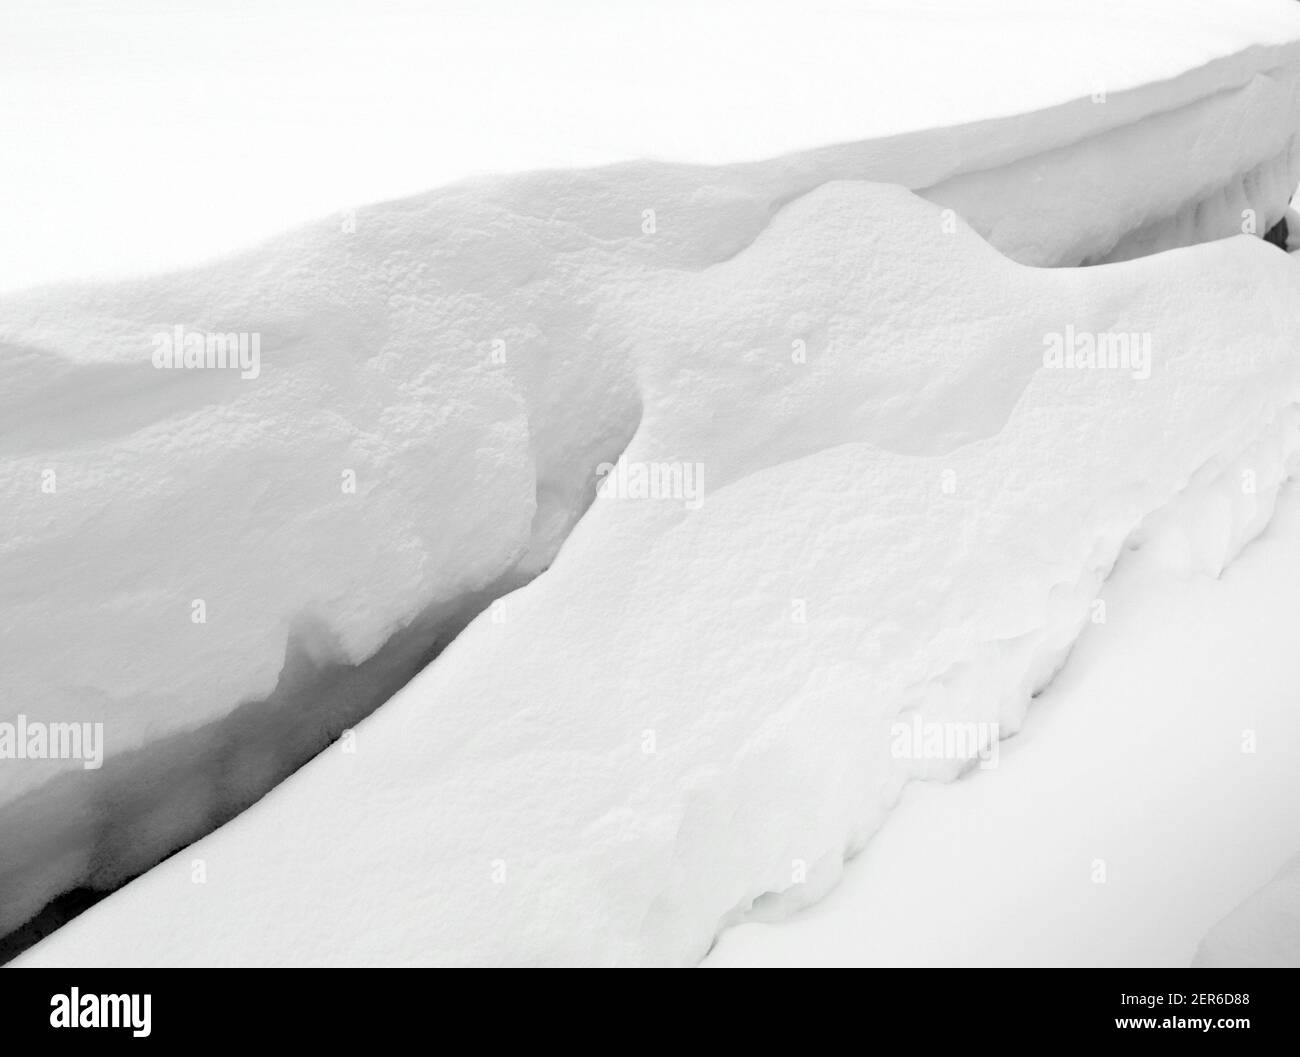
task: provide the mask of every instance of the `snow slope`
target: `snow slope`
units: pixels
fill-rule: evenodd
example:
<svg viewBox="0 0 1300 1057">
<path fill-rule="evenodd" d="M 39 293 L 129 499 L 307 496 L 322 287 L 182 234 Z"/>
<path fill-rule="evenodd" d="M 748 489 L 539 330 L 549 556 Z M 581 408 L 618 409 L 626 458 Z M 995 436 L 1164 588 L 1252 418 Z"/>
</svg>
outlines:
<svg viewBox="0 0 1300 1057">
<path fill-rule="evenodd" d="M 975 769 L 953 783 L 921 782 L 908 787 L 894 812 L 827 899 L 782 922 L 749 923 L 724 933 L 705 966 L 1188 966 L 1207 930 L 1261 884 L 1300 841 L 1300 775 L 1294 766 L 1294 747 L 1300 743 L 1300 711 L 1295 708 L 1300 658 L 1295 649 L 1295 599 L 1300 589 L 1300 489 L 1292 482 L 1283 488 L 1273 522 L 1221 576 L 1194 575 L 1149 547 L 1124 554 L 1102 593 L 1104 622 L 1089 624 L 1063 671 L 1031 707 L 1022 730 L 1002 744 L 995 769 Z M 1280 913 L 1256 916 L 1261 928 L 1217 928 L 1200 957 L 1259 965 L 1261 949 L 1282 952 L 1285 887 L 1271 897 Z"/>
<path fill-rule="evenodd" d="M 1283 968 L 1300 968 L 1300 858 L 1295 858 L 1286 864 L 1278 874 L 1211 929 L 1197 950 L 1193 966 L 1208 968 L 1249 966 Z"/>
<path fill-rule="evenodd" d="M 685 964 L 701 958 L 725 924 L 817 899 L 882 822 L 909 777 L 952 777 L 971 760 L 898 757 L 890 748 L 895 720 L 1018 728 L 1031 698 L 1062 665 L 1121 549 L 1134 539 L 1188 568 L 1216 571 L 1269 522 L 1274 494 L 1300 449 L 1300 270 L 1273 246 L 1245 237 L 1098 268 L 1038 270 L 1009 261 L 963 225 L 947 231 L 941 209 L 897 187 L 836 181 L 784 204 L 724 261 L 645 273 L 602 294 L 620 309 L 606 324 L 605 359 L 629 366 L 641 415 L 614 479 L 631 482 L 651 464 L 678 468 L 656 497 L 598 496 L 548 571 L 475 620 L 437 660 L 343 744 L 322 754 L 239 818 L 115 894 L 21 959 L 28 964 L 528 963 Z M 1072 334 L 1128 333 L 1151 342 L 1149 370 L 1046 367 L 1044 350 L 1069 327 Z"/>
<path fill-rule="evenodd" d="M 227 260 L 157 278 L 37 289 L 0 301 L 0 635 L 0 718 L 105 722 L 108 763 L 90 773 L 76 761 L 5 761 L 0 768 L 0 931 L 24 921 L 54 895 L 77 885 L 109 887 L 237 813 L 394 692 L 485 606 L 546 568 L 593 498 L 598 468 L 694 394 L 663 379 L 698 372 L 699 343 L 755 325 L 809 369 L 779 377 L 738 415 L 723 398 L 713 413 L 736 439 L 704 462 L 703 487 L 755 472 L 741 452 L 767 444 L 774 458 L 804 457 L 830 438 L 877 443 L 906 456 L 995 436 L 1023 379 L 1000 363 L 972 395 L 912 364 L 891 397 L 869 389 L 853 410 L 834 403 L 854 377 L 816 361 L 861 314 L 778 259 L 734 275 L 773 225 L 842 180 L 901 183 L 935 205 L 925 223 L 883 209 L 877 222 L 955 245 L 960 216 L 1012 260 L 1045 267 L 1118 260 L 1273 225 L 1300 175 L 1300 15 L 1290 6 L 1242 0 L 1205 7 L 1156 3 L 1139 11 L 1058 0 L 1033 8 L 998 1 L 973 12 L 938 4 L 827 7 L 817 47 L 851 48 L 853 60 L 824 58 L 825 79 L 791 94 L 789 80 L 745 75 L 751 110 L 772 90 L 786 102 L 759 120 L 729 120 L 724 140 L 685 142 L 681 106 L 720 96 L 686 91 L 705 68 L 717 77 L 717 48 L 693 51 L 718 19 L 752 34 L 751 62 L 772 46 L 792 62 L 804 43 L 782 23 L 723 5 L 690 16 L 701 31 L 671 58 L 682 100 L 622 140 L 628 97 L 603 94 L 604 120 L 547 128 L 547 142 L 582 146 L 611 135 L 585 162 L 650 152 L 718 163 L 800 148 L 775 160 L 714 166 L 653 163 L 486 178 L 318 222 Z M 154 340 L 176 331 L 254 336 L 263 355 L 255 371 L 155 369 Z M 484 164 L 537 165 L 575 159 L 536 153 L 542 140 L 510 139 L 510 162 L 453 138 L 439 143 L 465 172 Z M 47 67 L 21 58 L 0 67 L 23 108 L 69 104 L 41 84 Z M 980 92 L 887 92 L 921 55 Z M 948 366 L 969 366 L 964 318 L 954 314 L 925 351 Z M 721 272 L 788 306 L 784 321 L 709 280 Z M 922 263 L 893 247 L 921 309 L 935 292 Z M 626 22 L 584 15 L 593 38 L 663 21 L 644 13 Z M 6 171 L 31 180 L 25 202 L 58 178 L 29 162 Z M 993 51 L 972 48 L 972 32 L 1015 64 L 1017 78 L 989 77 Z M 143 228 L 168 216 L 156 193 L 131 245 L 150 245 Z M 42 276 L 47 265 L 27 258 L 0 266 L 0 275 Z M 812 105 L 848 93 L 874 101 L 861 109 Z M 875 319 L 870 339 L 896 345 L 893 320 Z M 962 297 L 971 319 L 1009 310 Z M 1040 54 L 1045 25 L 1058 32 L 1062 54 Z M 47 17 L 20 10 L 14 40 Z M 96 28 L 79 22 L 61 37 L 72 46 Z M 1022 341 L 1017 326 L 989 341 Z M 484 107 L 489 125 L 509 110 Z M 104 175 L 119 169 L 98 151 Z"/>
<path fill-rule="evenodd" d="M 1236 233 L 1248 214 L 1260 234 L 1281 216 L 1300 173 L 1294 130 L 1300 122 L 1300 51 L 1269 16 L 1252 27 L 1261 43 L 1171 78 L 1025 115 L 832 147 L 765 162 L 714 168 L 649 163 L 479 180 L 311 225 L 225 262 L 160 278 L 35 290 L 0 303 L 0 489 L 5 496 L 0 617 L 8 657 L 0 683 L 0 714 L 54 722 L 104 721 L 110 766 L 89 774 L 75 761 L 27 761 L 0 771 L 0 928 L 9 928 L 72 885 L 110 886 L 240 810 L 395 690 L 483 606 L 544 568 L 592 498 L 597 465 L 615 459 L 640 425 L 648 374 L 673 369 L 674 359 L 633 349 L 647 325 L 647 290 L 731 262 L 789 207 L 837 179 L 901 182 L 962 217 L 1009 256 L 1029 264 L 1072 266 Z M 155 369 L 155 339 L 176 330 L 257 336 L 263 356 L 257 371 Z M 890 436 L 902 449 L 936 443 L 905 405 L 888 405 L 864 437 Z M 810 309 L 793 306 L 780 341 L 815 348 L 834 334 Z M 957 439 L 995 430 L 1011 380 L 989 379 L 987 421 L 953 429 Z M 693 349 L 695 323 L 670 315 L 658 323 L 658 345 Z M 824 407 L 777 427 L 817 440 Z M 943 211 L 929 221 L 948 243 L 958 219 Z M 807 281 L 772 263 L 804 298 Z M 956 321 L 941 340 L 965 344 Z"/>
</svg>

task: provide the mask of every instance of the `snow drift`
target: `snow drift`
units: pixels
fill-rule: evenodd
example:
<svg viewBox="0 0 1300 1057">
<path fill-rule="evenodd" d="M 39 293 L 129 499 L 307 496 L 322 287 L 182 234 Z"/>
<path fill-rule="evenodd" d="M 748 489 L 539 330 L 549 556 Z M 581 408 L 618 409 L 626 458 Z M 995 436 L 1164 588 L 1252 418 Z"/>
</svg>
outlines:
<svg viewBox="0 0 1300 1057">
<path fill-rule="evenodd" d="M 27 956 L 38 963 L 687 963 L 700 957 L 726 922 L 814 899 L 872 833 L 910 776 L 956 774 L 970 759 L 898 758 L 890 749 L 894 722 L 979 723 L 1005 736 L 1066 656 L 1106 575 L 1126 544 L 1160 547 L 1192 568 L 1217 568 L 1268 521 L 1273 495 L 1300 448 L 1299 271 L 1278 249 L 1247 237 L 1093 269 L 1040 271 L 1010 262 L 964 226 L 946 233 L 941 209 L 895 187 L 837 181 L 790 202 L 747 245 L 711 268 L 663 270 L 617 288 L 608 346 L 634 365 L 641 423 L 606 482 L 635 481 L 635 467 L 682 468 L 603 490 L 547 572 L 474 621 L 437 661 L 356 731 L 354 744 L 321 754 L 254 809 L 126 888 Z M 1068 327 L 1076 335 L 1132 334 L 1130 361 L 1054 363 L 1050 351 Z M 240 923 L 213 936 L 211 920 Z M 196 859 L 209 883 L 191 883 Z"/>
<path fill-rule="evenodd" d="M 1095 588 L 1126 539 L 1164 507 L 1171 525 L 1212 508 L 1197 558 L 1218 562 L 1262 523 L 1293 443 L 1294 277 L 1278 251 L 1248 238 L 1115 269 L 1030 270 L 1119 260 L 1274 225 L 1299 177 L 1300 48 L 1250 48 L 1169 80 L 1040 112 L 718 168 L 644 163 L 474 181 L 303 229 L 223 263 L 157 279 L 32 291 L 0 305 L 0 489 L 3 495 L 0 713 L 53 723 L 103 721 L 108 753 L 102 772 L 51 759 L 0 767 L 0 930 L 14 927 L 72 886 L 110 887 L 239 812 L 391 694 L 484 607 L 560 559 L 548 576 L 475 623 L 448 656 L 366 727 L 355 756 L 322 758 L 275 798 L 279 829 L 297 791 L 319 806 L 351 766 L 375 781 L 343 813 L 400 805 L 403 832 L 438 831 L 390 876 L 436 895 L 448 917 L 412 931 L 403 958 L 676 962 L 699 956 L 719 926 L 770 892 L 814 893 L 873 829 L 910 770 L 879 758 L 881 733 L 903 711 L 1014 725 L 1029 696 L 1061 662 Z M 263 893 L 270 950 L 245 950 L 231 933 L 228 957 L 276 960 L 345 897 L 321 871 L 310 909 L 296 877 Z M 159 336 L 186 333 L 257 339 L 258 371 L 157 367 Z M 1148 370 L 1044 368 L 1044 337 L 1069 333 L 1146 352 Z M 533 938 L 507 950 L 481 934 L 488 908 Z M 630 738 L 651 732 L 662 767 L 651 774 L 629 768 Z M 323 856 L 313 815 L 279 848 Z M 1236 497 L 1229 470 L 1242 458 L 1262 477 L 1260 492 Z M 512 866 L 512 885 L 481 885 L 483 856 Z M 311 942 L 322 959 L 384 958 L 378 945 L 332 952 Z M 535 935 L 540 920 L 574 915 L 568 935 Z M 356 861 L 385 862 L 385 849 L 348 847 Z M 262 823 L 265 813 L 244 818 L 217 841 Z M 630 879 L 609 906 L 610 870 Z"/>
<path fill-rule="evenodd" d="M 1000 745 L 993 768 L 981 764 L 955 782 L 911 782 L 884 824 L 826 899 L 798 915 L 746 923 L 723 934 L 702 964 L 712 967 L 782 966 L 931 967 L 1187 967 L 1208 930 L 1276 869 L 1280 855 L 1300 845 L 1300 772 L 1293 766 L 1300 728 L 1294 689 L 1300 682 L 1293 613 L 1300 583 L 1300 491 L 1292 481 L 1282 488 L 1269 527 L 1219 576 L 1213 566 L 1189 576 L 1184 549 L 1149 547 L 1122 555 L 1064 669 L 1035 701 L 1016 736 Z"/>
</svg>

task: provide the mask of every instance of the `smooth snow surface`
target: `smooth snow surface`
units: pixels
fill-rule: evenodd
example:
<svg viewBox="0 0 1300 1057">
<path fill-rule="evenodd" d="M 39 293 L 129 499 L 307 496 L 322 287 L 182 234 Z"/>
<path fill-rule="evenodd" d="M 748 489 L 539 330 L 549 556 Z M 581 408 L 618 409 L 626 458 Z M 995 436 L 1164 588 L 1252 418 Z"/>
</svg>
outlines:
<svg viewBox="0 0 1300 1057">
<path fill-rule="evenodd" d="M 661 498 L 598 497 L 548 571 L 475 621 L 432 666 L 357 730 L 354 752 L 330 749 L 233 822 L 117 893 L 25 957 L 27 964 L 500 963 L 688 964 L 702 957 L 726 923 L 797 906 L 822 895 L 884 819 L 909 777 L 955 777 L 963 761 L 907 760 L 890 753 L 890 725 L 897 719 L 1019 727 L 1031 698 L 1062 665 L 1121 549 L 1133 540 L 1187 571 L 1217 571 L 1269 522 L 1274 494 L 1300 446 L 1300 270 L 1273 246 L 1244 237 L 1094 269 L 1035 270 L 1010 262 L 964 227 L 945 234 L 942 210 L 897 187 L 837 181 L 790 201 L 719 264 L 645 271 L 603 295 L 620 310 L 605 322 L 598 364 L 627 364 L 642 411 L 619 479 L 651 464 L 676 464 L 681 475 Z M 1065 330 L 1152 336 L 1150 370 L 1044 367 L 1045 338 Z M 204 861 L 207 884 L 191 883 L 194 859 Z"/>
<path fill-rule="evenodd" d="M 1295 857 L 1276 876 L 1211 929 L 1198 949 L 1193 964 L 1197 967 L 1217 968 L 1228 967 L 1300 967 L 1300 857 Z"/>
</svg>

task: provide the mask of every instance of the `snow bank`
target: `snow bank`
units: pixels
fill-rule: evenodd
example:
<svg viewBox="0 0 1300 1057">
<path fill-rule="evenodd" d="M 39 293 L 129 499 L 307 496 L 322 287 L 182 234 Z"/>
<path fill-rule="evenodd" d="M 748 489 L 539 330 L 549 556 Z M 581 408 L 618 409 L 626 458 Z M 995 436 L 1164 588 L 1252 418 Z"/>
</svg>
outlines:
<svg viewBox="0 0 1300 1057">
<path fill-rule="evenodd" d="M 963 226 L 947 234 L 941 209 L 896 187 L 834 182 L 790 202 L 727 260 L 702 268 L 665 269 L 618 287 L 608 345 L 635 367 L 641 422 L 605 487 L 547 572 L 476 619 L 442 656 L 342 745 L 316 758 L 250 811 L 117 893 L 24 957 L 26 963 L 692 963 L 727 923 L 816 899 L 877 827 L 909 778 L 953 776 L 991 746 L 971 745 L 965 758 L 901 757 L 890 749 L 897 720 L 1009 733 L 1065 658 L 1121 548 L 1135 539 L 1197 567 L 1221 564 L 1268 521 L 1272 495 L 1300 448 L 1300 270 L 1274 247 L 1246 238 L 1085 270 L 1033 270 L 1007 260 Z M 1055 366 L 1049 354 L 1063 336 L 1131 334 L 1130 362 L 1112 368 Z"/>
<path fill-rule="evenodd" d="M 698 461 L 708 495 L 749 493 L 760 470 L 780 483 L 796 458 L 835 462 L 824 446 L 871 443 L 905 461 L 870 466 L 905 507 L 925 490 L 910 459 L 995 441 L 1013 420 L 1032 370 L 1005 357 L 1007 348 L 1040 346 L 1044 328 L 1107 329 L 1106 309 L 1133 305 L 1126 333 L 1165 335 L 1165 316 L 1094 278 L 1017 271 L 963 229 L 958 214 L 1013 260 L 1057 266 L 1110 260 L 1241 231 L 1247 211 L 1260 235 L 1282 216 L 1297 180 L 1300 49 L 1272 24 L 1259 43 L 1166 79 L 1038 111 L 723 167 L 644 163 L 478 180 L 309 226 L 219 264 L 157 279 L 34 290 L 0 304 L 0 493 L 6 498 L 0 544 L 0 630 L 6 645 L 0 713 L 42 723 L 104 723 L 105 767 L 87 772 L 78 760 L 9 760 L 0 770 L 0 930 L 24 921 L 52 896 L 75 885 L 111 886 L 241 810 L 392 693 L 485 605 L 546 569 L 594 497 L 598 467 L 671 428 L 678 486 Z M 1005 646 L 1005 668 L 1036 685 L 1071 634 L 1068 620 Z M 239 369 L 158 367 L 186 337 L 231 339 L 249 355 Z M 1010 275 L 1055 292 L 1058 320 L 1018 318 Z M 605 513 L 599 532 L 631 532 L 647 551 L 660 523 Z M 992 496 L 992 473 L 1026 474 L 1006 456 L 1000 467 L 942 466 Z M 1086 547 L 1104 556 L 1134 527 L 1122 516 Z M 877 562 L 903 544 L 897 524 L 864 546 Z M 934 204 L 866 187 L 867 180 L 904 184 Z M 952 649 L 971 649 L 967 627 L 945 630 Z M 855 244 L 827 227 L 842 219 L 861 235 Z M 1237 349 L 1222 320 L 1202 331 Z M 764 523 L 744 506 L 729 529 Z M 1248 439 L 1222 434 L 1207 458 Z M 1054 603 L 1072 611 L 1078 600 L 1061 588 Z M 833 362 L 824 349 L 860 349 Z M 878 314 L 884 288 L 895 316 Z M 1169 498 L 1153 490 L 1143 513 Z"/>
<path fill-rule="evenodd" d="M 1292 968 L 1300 966 L 1300 856 L 1286 864 L 1277 875 L 1210 930 L 1198 949 L 1192 966 L 1208 968 L 1247 967 Z"/>
<path fill-rule="evenodd" d="M 1017 736 L 1002 743 L 993 768 L 977 767 L 954 782 L 914 782 L 862 854 L 847 865 L 841 884 L 822 903 L 778 922 L 751 922 L 727 931 L 702 964 L 709 966 L 1014 966 L 1187 967 L 1209 928 L 1277 869 L 1279 850 L 1300 847 L 1300 773 L 1294 765 L 1300 718 L 1294 703 L 1300 672 L 1293 613 L 1300 586 L 1300 490 L 1293 480 L 1282 488 L 1272 522 L 1223 575 L 1188 575 L 1186 548 L 1149 546 L 1123 555 L 1101 593 L 1100 605 L 1060 674 L 1033 704 Z M 1184 525 L 1214 524 L 1213 515 Z"/>
</svg>

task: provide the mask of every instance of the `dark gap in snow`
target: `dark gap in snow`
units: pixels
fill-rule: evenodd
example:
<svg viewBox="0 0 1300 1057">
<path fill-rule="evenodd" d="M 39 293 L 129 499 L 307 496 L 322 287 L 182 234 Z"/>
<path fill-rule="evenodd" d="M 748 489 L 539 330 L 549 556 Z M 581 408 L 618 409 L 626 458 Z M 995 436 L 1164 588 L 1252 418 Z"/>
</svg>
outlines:
<svg viewBox="0 0 1300 1057">
<path fill-rule="evenodd" d="M 101 770 L 73 770 L 59 776 L 0 808 L 0 831 L 7 835 L 0 853 L 0 922 L 10 930 L 0 938 L 0 962 L 9 960 L 112 891 L 244 811 L 383 704 L 440 653 L 473 618 L 493 601 L 531 579 L 512 570 L 478 591 L 429 607 L 369 658 L 357 665 L 313 661 L 312 629 L 299 629 L 290 641 L 277 687 L 267 698 L 243 703 L 214 723 L 168 736 L 108 759 Z M 49 901 L 50 890 L 63 893 Z"/>
<path fill-rule="evenodd" d="M 1289 227 L 1287 219 L 1283 217 L 1265 233 L 1264 240 L 1284 250 L 1288 248 L 1289 236 Z"/>
<path fill-rule="evenodd" d="M 277 686 L 267 698 L 242 703 L 220 719 L 194 730 L 178 732 L 105 760 L 102 770 L 70 770 L 0 808 L 0 930 L 1 966 L 119 888 L 242 813 L 390 699 L 433 660 L 491 603 L 531 581 L 550 566 L 594 501 L 598 480 L 595 465 L 621 457 L 639 428 L 643 410 L 638 402 L 617 436 L 603 436 L 564 472 L 545 474 L 539 465 L 533 533 L 526 554 L 494 581 L 477 590 L 429 606 L 370 657 L 356 665 L 329 660 L 333 634 L 327 626 L 305 620 L 292 630 Z"/>
<path fill-rule="evenodd" d="M 82 885 L 53 899 L 32 919 L 0 938 L 0 965 L 6 963 L 106 897 L 110 891 L 98 891 Z"/>
</svg>

